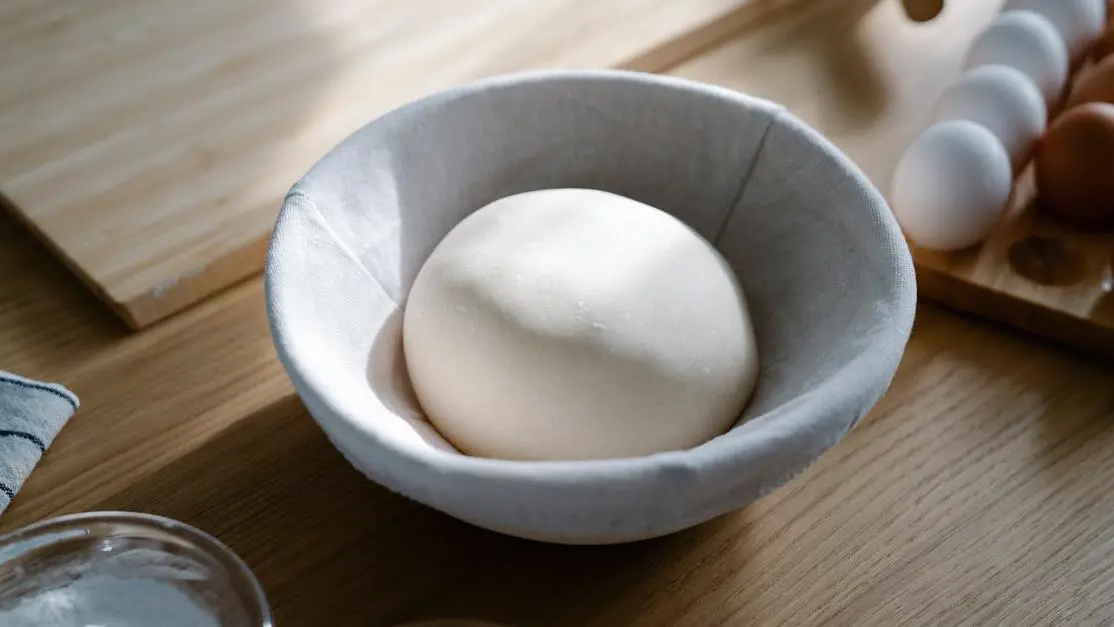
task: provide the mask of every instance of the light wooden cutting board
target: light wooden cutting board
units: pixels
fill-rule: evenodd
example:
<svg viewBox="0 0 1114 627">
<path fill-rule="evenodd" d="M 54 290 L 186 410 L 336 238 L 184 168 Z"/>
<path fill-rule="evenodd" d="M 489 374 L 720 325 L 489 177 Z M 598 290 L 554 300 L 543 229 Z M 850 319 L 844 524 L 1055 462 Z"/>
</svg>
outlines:
<svg viewBox="0 0 1114 627">
<path fill-rule="evenodd" d="M 660 71 L 725 35 L 733 26 L 792 3 L 796 0 L 45 0 L 4 0 L 0 7 L 0 187 L 19 216 L 133 328 L 142 328 L 261 270 L 269 233 L 285 191 L 330 147 L 379 114 L 429 92 L 479 77 L 533 67 L 620 67 Z"/>
</svg>

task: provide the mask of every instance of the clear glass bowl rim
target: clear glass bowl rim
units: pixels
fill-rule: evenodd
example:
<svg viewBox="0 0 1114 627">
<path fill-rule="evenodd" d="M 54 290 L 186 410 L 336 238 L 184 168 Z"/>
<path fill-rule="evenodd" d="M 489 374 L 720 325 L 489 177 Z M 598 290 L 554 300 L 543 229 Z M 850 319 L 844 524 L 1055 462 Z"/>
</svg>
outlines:
<svg viewBox="0 0 1114 627">
<path fill-rule="evenodd" d="M 95 524 L 120 524 L 148 528 L 173 535 L 192 544 L 219 563 L 227 570 L 230 576 L 242 579 L 251 593 L 261 619 L 260 627 L 273 627 L 269 604 L 261 584 L 242 558 L 214 536 L 191 525 L 165 516 L 136 512 L 108 510 L 67 514 L 39 520 L 0 535 L 0 550 L 13 543 L 29 539 L 51 531 L 85 527 Z"/>
</svg>

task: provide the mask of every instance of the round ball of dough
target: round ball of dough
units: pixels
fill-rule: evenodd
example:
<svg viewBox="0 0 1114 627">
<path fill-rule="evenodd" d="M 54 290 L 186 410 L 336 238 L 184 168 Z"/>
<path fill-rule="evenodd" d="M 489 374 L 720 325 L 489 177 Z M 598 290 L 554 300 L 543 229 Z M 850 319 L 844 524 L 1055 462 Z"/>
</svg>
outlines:
<svg viewBox="0 0 1114 627">
<path fill-rule="evenodd" d="M 488 204 L 462 221 L 441 241 L 420 270 L 408 297 L 403 322 L 404 353 L 417 398 L 434 426 L 465 455 L 517 460 L 570 460 L 630 457 L 696 446 L 726 431 L 738 418 L 756 384 L 758 365 L 754 334 L 743 291 L 729 266 L 711 244 L 672 216 L 647 205 L 611 193 L 582 189 L 555 189 L 513 195 Z"/>
</svg>

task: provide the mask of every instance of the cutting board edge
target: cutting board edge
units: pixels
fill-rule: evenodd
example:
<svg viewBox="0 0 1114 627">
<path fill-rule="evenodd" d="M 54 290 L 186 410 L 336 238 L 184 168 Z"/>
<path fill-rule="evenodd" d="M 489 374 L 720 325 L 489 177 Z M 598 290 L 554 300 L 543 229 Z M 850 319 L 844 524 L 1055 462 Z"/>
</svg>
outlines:
<svg viewBox="0 0 1114 627">
<path fill-rule="evenodd" d="M 231 247 L 207 264 L 202 272 L 168 278 L 136 295 L 115 295 L 111 287 L 103 285 L 84 269 L 13 203 L 10 210 L 21 223 L 57 257 L 132 331 L 139 331 L 192 308 L 221 292 L 259 275 L 262 271 L 272 229 L 251 238 L 244 244 Z M 749 27 L 774 19 L 808 0 L 744 0 L 726 7 L 722 12 L 650 45 L 638 54 L 600 66 L 651 73 L 665 73 L 698 55 L 725 43 Z"/>
</svg>

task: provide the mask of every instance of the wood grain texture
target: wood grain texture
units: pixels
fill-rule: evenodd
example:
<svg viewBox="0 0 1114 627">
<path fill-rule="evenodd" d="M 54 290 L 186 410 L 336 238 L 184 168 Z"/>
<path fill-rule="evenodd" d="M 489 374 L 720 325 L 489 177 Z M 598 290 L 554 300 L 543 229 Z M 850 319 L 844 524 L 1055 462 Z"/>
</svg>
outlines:
<svg viewBox="0 0 1114 627">
<path fill-rule="evenodd" d="M 1006 624 L 1010 625 L 1095 624 L 1114 619 L 1114 431 L 1114 369 L 1069 351 L 922 305 L 907 353 L 890 392 L 852 434 L 798 479 L 744 510 L 681 534 L 635 545 L 603 548 L 547 546 L 498 536 L 452 520 L 372 485 L 342 459 L 293 396 L 269 345 L 259 280 L 251 281 L 142 334 L 129 334 L 38 244 L 6 217 L 0 224 L 0 287 L 0 359 L 6 369 L 63 382 L 82 395 L 82 406 L 1 520 L 3 530 L 66 511 L 119 508 L 169 515 L 213 532 L 239 552 L 259 575 L 283 627 L 364 627 L 440 617 L 477 617 L 517 626 L 918 625 Z"/>
<path fill-rule="evenodd" d="M 676 74 L 723 85 L 780 102 L 829 138 L 855 160 L 876 185 L 888 195 L 892 171 L 905 148 L 928 126 L 936 100 L 958 76 L 967 46 L 994 17 L 1003 3 L 999 0 L 951 3 L 935 21 L 921 24 L 910 22 L 894 2 L 853 1 L 842 3 L 822 3 L 740 37 L 724 47 L 673 70 Z M 1075 233 L 1036 212 L 1032 179 L 1027 171 L 1018 181 L 1006 218 L 981 247 L 956 253 L 940 253 L 913 248 L 921 296 L 1065 343 L 1097 355 L 1114 359 L 1114 278 L 1111 274 L 1114 251 L 1114 235 Z M 1069 269 L 1074 278 L 1067 282 L 1048 276 Z"/>
<path fill-rule="evenodd" d="M 284 194 L 299 176 L 337 142 L 381 113 L 432 91 L 483 76 L 530 68 L 627 66 L 647 70 L 662 69 L 723 35 L 721 21 L 733 22 L 789 3 L 784 0 L 699 0 L 610 0 L 606 2 L 490 0 L 343 0 L 323 3 L 304 0 L 107 0 L 95 3 L 58 0 L 14 0 L 0 4 L 0 184 L 25 220 L 132 328 L 144 327 L 261 270 L 267 239 Z"/>
<path fill-rule="evenodd" d="M 517 626 L 914 625 L 1096 625 L 1114 622 L 1114 388 L 1114 368 L 1064 348 L 922 304 L 905 358 L 889 392 L 855 430 L 802 476 L 745 509 L 670 538 L 617 547 L 559 547 L 511 539 L 470 527 L 400 498 L 364 479 L 335 451 L 293 395 L 269 344 L 260 281 L 253 278 L 141 334 L 132 334 L 10 217 L 0 217 L 0 368 L 64 383 L 81 395 L 82 405 L 0 521 L 3 531 L 50 515 L 92 509 L 121 508 L 170 515 L 214 533 L 242 555 L 263 582 L 281 627 L 373 627 L 441 617 L 475 617 Z M 750 40 L 710 52 L 685 70 L 720 68 L 722 80 L 762 68 L 739 56 Z M 886 132 L 886 109 L 867 109 L 856 124 Z M 786 37 L 779 54 L 802 54 L 797 70 L 808 67 L 800 41 Z M 811 48 L 818 78 L 831 48 Z M 842 39 L 854 41 L 852 20 Z"/>
</svg>

